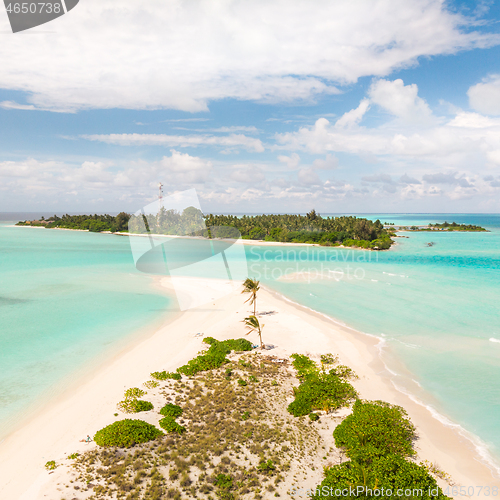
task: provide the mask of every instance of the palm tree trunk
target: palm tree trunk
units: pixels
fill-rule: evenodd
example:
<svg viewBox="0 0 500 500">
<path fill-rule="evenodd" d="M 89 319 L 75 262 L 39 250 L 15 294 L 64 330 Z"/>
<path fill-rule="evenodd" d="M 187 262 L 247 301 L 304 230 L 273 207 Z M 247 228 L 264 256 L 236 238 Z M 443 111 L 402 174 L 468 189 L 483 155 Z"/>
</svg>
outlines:
<svg viewBox="0 0 500 500">
<path fill-rule="evenodd" d="M 254 316 L 256 316 L 256 292 L 254 292 L 254 298 L 253 302 L 254 308 Z"/>
</svg>

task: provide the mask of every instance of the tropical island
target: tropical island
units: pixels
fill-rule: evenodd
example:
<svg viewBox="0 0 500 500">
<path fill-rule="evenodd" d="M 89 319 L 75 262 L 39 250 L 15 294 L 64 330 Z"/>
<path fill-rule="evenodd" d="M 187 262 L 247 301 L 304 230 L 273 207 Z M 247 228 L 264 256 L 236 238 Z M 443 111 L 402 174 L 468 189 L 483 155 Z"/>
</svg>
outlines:
<svg viewBox="0 0 500 500">
<path fill-rule="evenodd" d="M 390 237 L 394 235 L 393 229 L 385 229 L 379 220 L 374 222 L 367 219 L 352 216 L 330 217 L 321 217 L 314 209 L 305 215 L 265 215 L 236 217 L 231 215 L 205 215 L 199 210 L 193 207 L 188 207 L 181 212 L 166 209 L 162 207 L 157 214 L 138 216 L 130 215 L 123 212 L 114 217 L 110 215 L 66 215 L 59 217 L 55 215 L 47 219 L 19 221 L 16 225 L 52 228 L 60 228 L 98 232 L 128 232 L 134 234 L 144 234 L 148 233 L 170 235 L 193 236 L 213 238 L 241 238 L 251 240 L 271 242 L 314 244 L 325 246 L 339 246 L 354 247 L 377 250 L 389 249 L 393 242 Z"/>
<path fill-rule="evenodd" d="M 144 339 L 74 386 L 63 400 L 52 403 L 5 445 L 0 460 L 8 488 L 17 494 L 23 480 L 34 486 L 27 498 L 49 498 L 53 500 L 192 500 L 268 500 L 272 498 L 385 498 L 440 499 L 457 496 L 463 484 L 496 484 L 489 469 L 479 460 L 473 446 L 393 386 L 378 357 L 377 341 L 284 300 L 249 277 L 228 295 L 214 299 L 213 292 L 221 281 L 186 276 L 175 281 L 166 276 L 157 282 L 166 289 L 197 297 L 204 294 L 208 302 L 193 315 L 188 311 L 167 320 L 160 330 Z"/>
<path fill-rule="evenodd" d="M 258 241 L 307 244 L 360 248 L 372 250 L 388 250 L 393 243 L 396 231 L 442 231 L 483 232 L 488 230 L 479 226 L 444 222 L 422 226 L 402 226 L 384 225 L 378 220 L 374 221 L 353 216 L 323 217 L 313 209 L 305 215 L 287 214 L 267 214 L 251 216 L 218 215 L 210 214 L 206 215 L 194 207 L 188 207 L 181 212 L 172 209 L 167 211 L 163 206 L 157 214 L 133 215 L 122 212 L 115 216 L 107 215 L 55 215 L 47 219 L 19 221 L 17 226 L 29 226 L 117 233 L 144 234 L 150 233 L 154 234 L 216 238 L 239 238 Z"/>
<path fill-rule="evenodd" d="M 196 356 L 172 372 L 164 370 L 152 372 L 142 386 L 125 389 L 123 401 L 118 401 L 114 421 L 97 431 L 92 439 L 96 446 L 84 453 L 73 452 L 63 460 L 50 460 L 44 465 L 49 472 L 61 468 L 57 481 L 79 498 L 104 499 L 220 499 L 224 500 L 263 499 L 285 496 L 320 499 L 352 497 L 369 499 L 377 489 L 376 497 L 389 498 L 398 490 L 406 491 L 401 497 L 444 500 L 448 498 L 438 484 L 453 484 L 447 474 L 428 461 L 418 462 L 415 447 L 417 436 L 415 427 L 402 407 L 382 401 L 362 399 L 353 384 L 359 378 L 352 369 L 342 364 L 338 356 L 330 353 L 311 355 L 296 353 L 286 357 L 276 356 L 262 340 L 262 325 L 254 313 L 243 319 L 249 331 L 258 334 L 259 345 L 242 338 L 219 341 L 212 337 L 203 338 L 204 349 Z M 255 314 L 259 282 L 248 278 L 242 285 Z M 357 494 L 344 494 L 352 488 Z"/>
<path fill-rule="evenodd" d="M 385 226 L 392 226 L 388 228 L 389 229 L 400 231 L 451 231 L 474 232 L 489 232 L 488 230 L 480 226 L 468 224 L 459 224 L 455 222 L 449 223 L 445 221 L 444 223 L 436 223 L 434 224 L 430 223 L 426 226 L 397 226 L 393 223 L 384 223 L 384 227 Z"/>
</svg>

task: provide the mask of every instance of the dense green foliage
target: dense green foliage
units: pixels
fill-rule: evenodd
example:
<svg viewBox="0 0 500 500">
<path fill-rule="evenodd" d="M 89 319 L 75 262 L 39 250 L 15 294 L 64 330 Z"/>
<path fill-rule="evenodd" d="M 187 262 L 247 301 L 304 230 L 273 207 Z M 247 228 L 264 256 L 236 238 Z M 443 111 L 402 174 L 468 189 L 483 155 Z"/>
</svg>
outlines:
<svg viewBox="0 0 500 500">
<path fill-rule="evenodd" d="M 128 223 L 131 216 L 123 211 L 116 216 L 112 216 L 107 214 L 103 215 L 70 215 L 66 214 L 61 217 L 55 215 L 47 219 L 42 219 L 38 221 L 29 221 L 19 222 L 18 225 L 23 225 L 44 226 L 48 228 L 61 228 L 87 230 L 94 232 L 108 231 L 115 232 L 123 232 L 128 231 Z"/>
<path fill-rule="evenodd" d="M 153 425 L 140 420 L 125 419 L 114 423 L 107 426 L 97 432 L 94 437 L 94 441 L 100 446 L 114 446 L 124 448 L 130 447 L 136 444 L 147 442 L 155 439 L 164 434 Z"/>
<path fill-rule="evenodd" d="M 205 218 L 207 227 L 229 226 L 237 229 L 244 239 L 248 239 L 300 243 L 314 243 L 324 245 L 344 244 L 348 246 L 355 246 L 346 242 L 355 240 L 356 245 L 365 248 L 382 249 L 389 248 L 392 243 L 389 233 L 378 220 L 373 222 L 366 219 L 349 216 L 323 218 L 313 210 L 305 216 L 297 215 L 267 215 L 238 217 L 229 215 L 209 215 Z"/>
<path fill-rule="evenodd" d="M 234 339 L 223 341 L 218 341 L 211 337 L 206 337 L 203 342 L 210 344 L 208 351 L 191 360 L 185 365 L 181 366 L 177 371 L 188 376 L 192 376 L 201 371 L 209 370 L 217 368 L 228 361 L 226 357 L 232 350 L 239 351 L 248 351 L 252 349 L 252 344 L 245 339 Z"/>
<path fill-rule="evenodd" d="M 357 397 L 355 389 L 332 370 L 329 372 L 320 371 L 315 363 L 305 355 L 294 354 L 291 356 L 294 360 L 292 363 L 297 372 L 297 376 L 301 379 L 301 383 L 298 388 L 294 388 L 295 400 L 289 404 L 287 410 L 296 417 L 308 415 L 315 410 L 319 410 L 330 411 L 344 406 Z"/>
<path fill-rule="evenodd" d="M 372 498 L 406 498 L 443 500 L 447 498 L 438 487 L 435 479 L 423 467 L 408 461 L 398 455 L 390 454 L 375 460 L 369 469 L 351 461 L 325 469 L 325 477 L 321 484 L 316 488 L 316 492 L 311 498 L 316 499 L 330 499 L 337 498 L 345 500 L 347 496 L 359 499 Z M 352 490 L 356 491 L 359 487 L 359 494 L 348 494 Z M 402 490 L 400 495 L 396 494 L 397 490 Z M 380 491 L 374 493 L 375 488 Z M 366 491 L 371 488 L 371 492 Z"/>
<path fill-rule="evenodd" d="M 169 433 L 173 433 L 174 432 L 178 434 L 181 434 L 186 431 L 186 427 L 182 426 L 175 421 L 174 417 L 170 416 L 167 416 L 162 419 L 159 422 L 160 427 L 161 427 L 166 431 Z"/>
<path fill-rule="evenodd" d="M 267 215 L 238 217 L 229 215 L 211 215 L 204 216 L 201 211 L 193 207 L 188 207 L 181 212 L 162 209 L 159 213 L 136 217 L 132 215 L 129 225 L 131 232 L 138 233 L 150 232 L 160 234 L 185 235 L 193 235 L 217 238 L 236 238 L 240 236 L 245 239 L 301 243 L 314 243 L 324 245 L 338 245 L 350 240 L 355 240 L 357 246 L 364 248 L 382 249 L 389 248 L 392 243 L 390 234 L 378 220 L 374 222 L 366 219 L 349 216 L 323 218 L 313 210 L 305 216 L 297 215 Z"/>
<path fill-rule="evenodd" d="M 169 372 L 164 371 L 160 372 L 153 372 L 149 375 L 153 378 L 157 380 L 166 380 L 168 379 L 181 380 L 182 377 L 180 373 L 174 372 Z"/>
<path fill-rule="evenodd" d="M 157 214 L 134 216 L 122 212 L 115 217 L 108 215 L 66 215 L 62 217 L 54 216 L 46 220 L 18 222 L 18 225 L 42 225 L 49 228 L 56 227 L 94 231 L 127 231 L 140 234 L 146 233 L 197 236 L 216 238 L 239 238 L 272 241 L 300 243 L 312 243 L 328 246 L 344 244 L 344 245 L 377 250 L 390 248 L 392 241 L 390 237 L 392 233 L 383 226 L 379 220 L 374 222 L 366 219 L 349 216 L 323 218 L 313 210 L 305 216 L 297 215 L 267 215 L 238 217 L 229 215 L 211 215 L 204 216 L 202 212 L 194 207 L 188 207 L 181 212 L 174 210 L 167 210 L 163 207 Z"/>
<path fill-rule="evenodd" d="M 202 341 L 212 346 L 213 345 L 222 344 L 221 348 L 224 346 L 229 349 L 227 353 L 233 351 L 239 352 L 248 351 L 252 350 L 252 343 L 245 339 L 239 338 L 241 339 L 230 339 L 223 341 L 218 341 L 212 337 L 207 337 Z"/>
<path fill-rule="evenodd" d="M 445 222 L 441 224 L 437 223 L 433 224 L 429 224 L 429 228 L 438 229 L 444 229 L 450 231 L 487 231 L 486 229 L 480 226 L 467 224 L 458 224 L 455 222 L 449 223 Z"/>
<path fill-rule="evenodd" d="M 411 443 L 415 437 L 415 429 L 403 408 L 380 401 L 365 401 L 357 400 L 353 407 L 353 413 L 334 429 L 335 446 L 345 449 L 346 455 L 352 460 L 325 469 L 325 478 L 317 488 L 312 499 L 343 498 L 350 495 L 357 498 L 390 498 L 394 495 L 398 498 L 439 499 L 446 499 L 436 482 L 425 467 L 406 460 L 406 458 L 415 454 Z M 353 489 L 357 493 L 350 494 Z"/>
<path fill-rule="evenodd" d="M 168 403 L 160 410 L 160 414 L 164 416 L 169 416 L 175 418 L 179 416 L 183 413 L 183 411 L 181 407 L 177 405 L 169 403 Z"/>
<path fill-rule="evenodd" d="M 122 401 L 118 404 L 118 408 L 122 411 L 126 413 L 135 413 L 152 410 L 154 407 L 152 403 L 148 401 L 139 400 L 134 398 L 130 398 Z"/>
<path fill-rule="evenodd" d="M 337 409 L 347 404 L 356 398 L 357 393 L 352 385 L 333 374 L 327 373 L 309 373 L 303 377 L 303 380 L 299 387 L 294 389 L 295 399 L 287 408 L 290 413 L 296 417 L 308 415 L 314 410 L 321 410 L 328 411 Z"/>
<path fill-rule="evenodd" d="M 315 362 L 308 357 L 304 355 L 297 354 L 293 354 L 289 357 L 293 358 L 292 365 L 297 371 L 297 377 L 300 378 L 304 377 L 306 374 L 316 372 L 317 368 Z"/>
<path fill-rule="evenodd" d="M 352 414 L 345 418 L 342 423 L 335 428 L 334 435 L 336 446 L 346 449 L 346 455 L 360 463 L 368 463 L 373 459 L 393 453 L 403 456 L 410 456 L 414 454 L 412 443 L 415 436 L 415 428 L 408 418 L 404 409 L 381 401 L 364 401 L 358 400 L 354 405 Z"/>
<path fill-rule="evenodd" d="M 132 215 L 129 222 L 130 232 L 142 234 L 149 232 L 156 234 L 182 235 L 197 236 L 202 235 L 207 237 L 208 235 L 203 214 L 199 209 L 191 206 L 186 208 L 182 212 L 172 209 L 167 211 L 163 206 L 157 214 L 149 214 L 138 216 Z"/>
</svg>

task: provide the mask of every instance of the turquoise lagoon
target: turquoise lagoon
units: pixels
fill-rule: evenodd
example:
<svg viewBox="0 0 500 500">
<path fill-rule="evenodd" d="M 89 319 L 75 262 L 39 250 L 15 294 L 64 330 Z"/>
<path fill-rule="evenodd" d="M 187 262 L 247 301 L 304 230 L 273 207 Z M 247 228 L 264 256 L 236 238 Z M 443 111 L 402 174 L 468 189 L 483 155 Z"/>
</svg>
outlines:
<svg viewBox="0 0 500 500">
<path fill-rule="evenodd" d="M 394 375 L 394 383 L 443 416 L 478 437 L 477 444 L 500 461 L 500 326 L 498 310 L 500 302 L 500 216 L 479 214 L 371 214 L 366 217 L 404 225 L 451 221 L 483 225 L 492 231 L 487 233 L 403 233 L 410 238 L 398 238 L 396 247 L 384 252 L 298 246 L 292 247 L 249 246 L 245 248 L 250 274 L 289 299 L 328 315 L 359 331 L 374 335 L 383 340 L 381 354 Z M 136 272 L 127 238 L 113 235 L 12 227 L 0 223 L 0 361 L 0 423 L 5 434 L 17 414 L 35 411 L 33 404 L 43 394 L 50 394 L 61 381 L 133 337 L 136 330 L 146 322 L 154 322 L 175 310 L 176 303 L 151 286 L 150 276 Z M 282 279 L 285 275 L 299 272 L 303 278 L 293 281 Z"/>
<path fill-rule="evenodd" d="M 0 222 L 0 441 L 24 419 L 34 415 L 46 401 L 56 397 L 76 380 L 88 373 L 122 348 L 136 336 L 158 325 L 174 303 L 151 285 L 151 277 L 135 271 L 127 237 L 82 232 L 10 227 L 12 223 Z"/>
</svg>

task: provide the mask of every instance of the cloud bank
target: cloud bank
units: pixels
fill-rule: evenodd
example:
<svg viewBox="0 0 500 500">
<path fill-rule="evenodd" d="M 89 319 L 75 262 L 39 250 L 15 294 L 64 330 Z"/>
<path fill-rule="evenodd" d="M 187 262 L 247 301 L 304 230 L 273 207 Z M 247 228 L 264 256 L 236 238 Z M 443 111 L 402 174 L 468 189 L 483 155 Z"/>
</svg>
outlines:
<svg viewBox="0 0 500 500">
<path fill-rule="evenodd" d="M 339 92 L 339 86 L 353 83 L 363 76 L 384 77 L 396 69 L 416 64 L 419 57 L 455 53 L 462 50 L 499 44 L 498 35 L 482 33 L 474 30 L 472 21 L 447 10 L 444 0 L 414 0 L 408 3 L 397 0 L 315 0 L 313 9 L 309 2 L 291 2 L 287 0 L 259 0 L 248 2 L 240 0 L 187 2 L 180 0 L 137 2 L 86 0 L 68 15 L 50 23 L 51 33 L 43 33 L 46 28 L 34 29 L 31 36 L 3 36 L 0 48 L 0 88 L 28 92 L 27 104 L 3 103 L 3 107 L 71 112 L 87 109 L 127 108 L 132 109 L 173 109 L 193 112 L 206 111 L 210 101 L 228 98 L 272 103 L 313 100 L 320 95 Z M 374 89 L 373 100 L 384 106 L 383 88 Z M 0 17 L 0 31 L 9 31 L 7 16 Z M 405 112 L 401 107 L 392 111 Z"/>
</svg>

